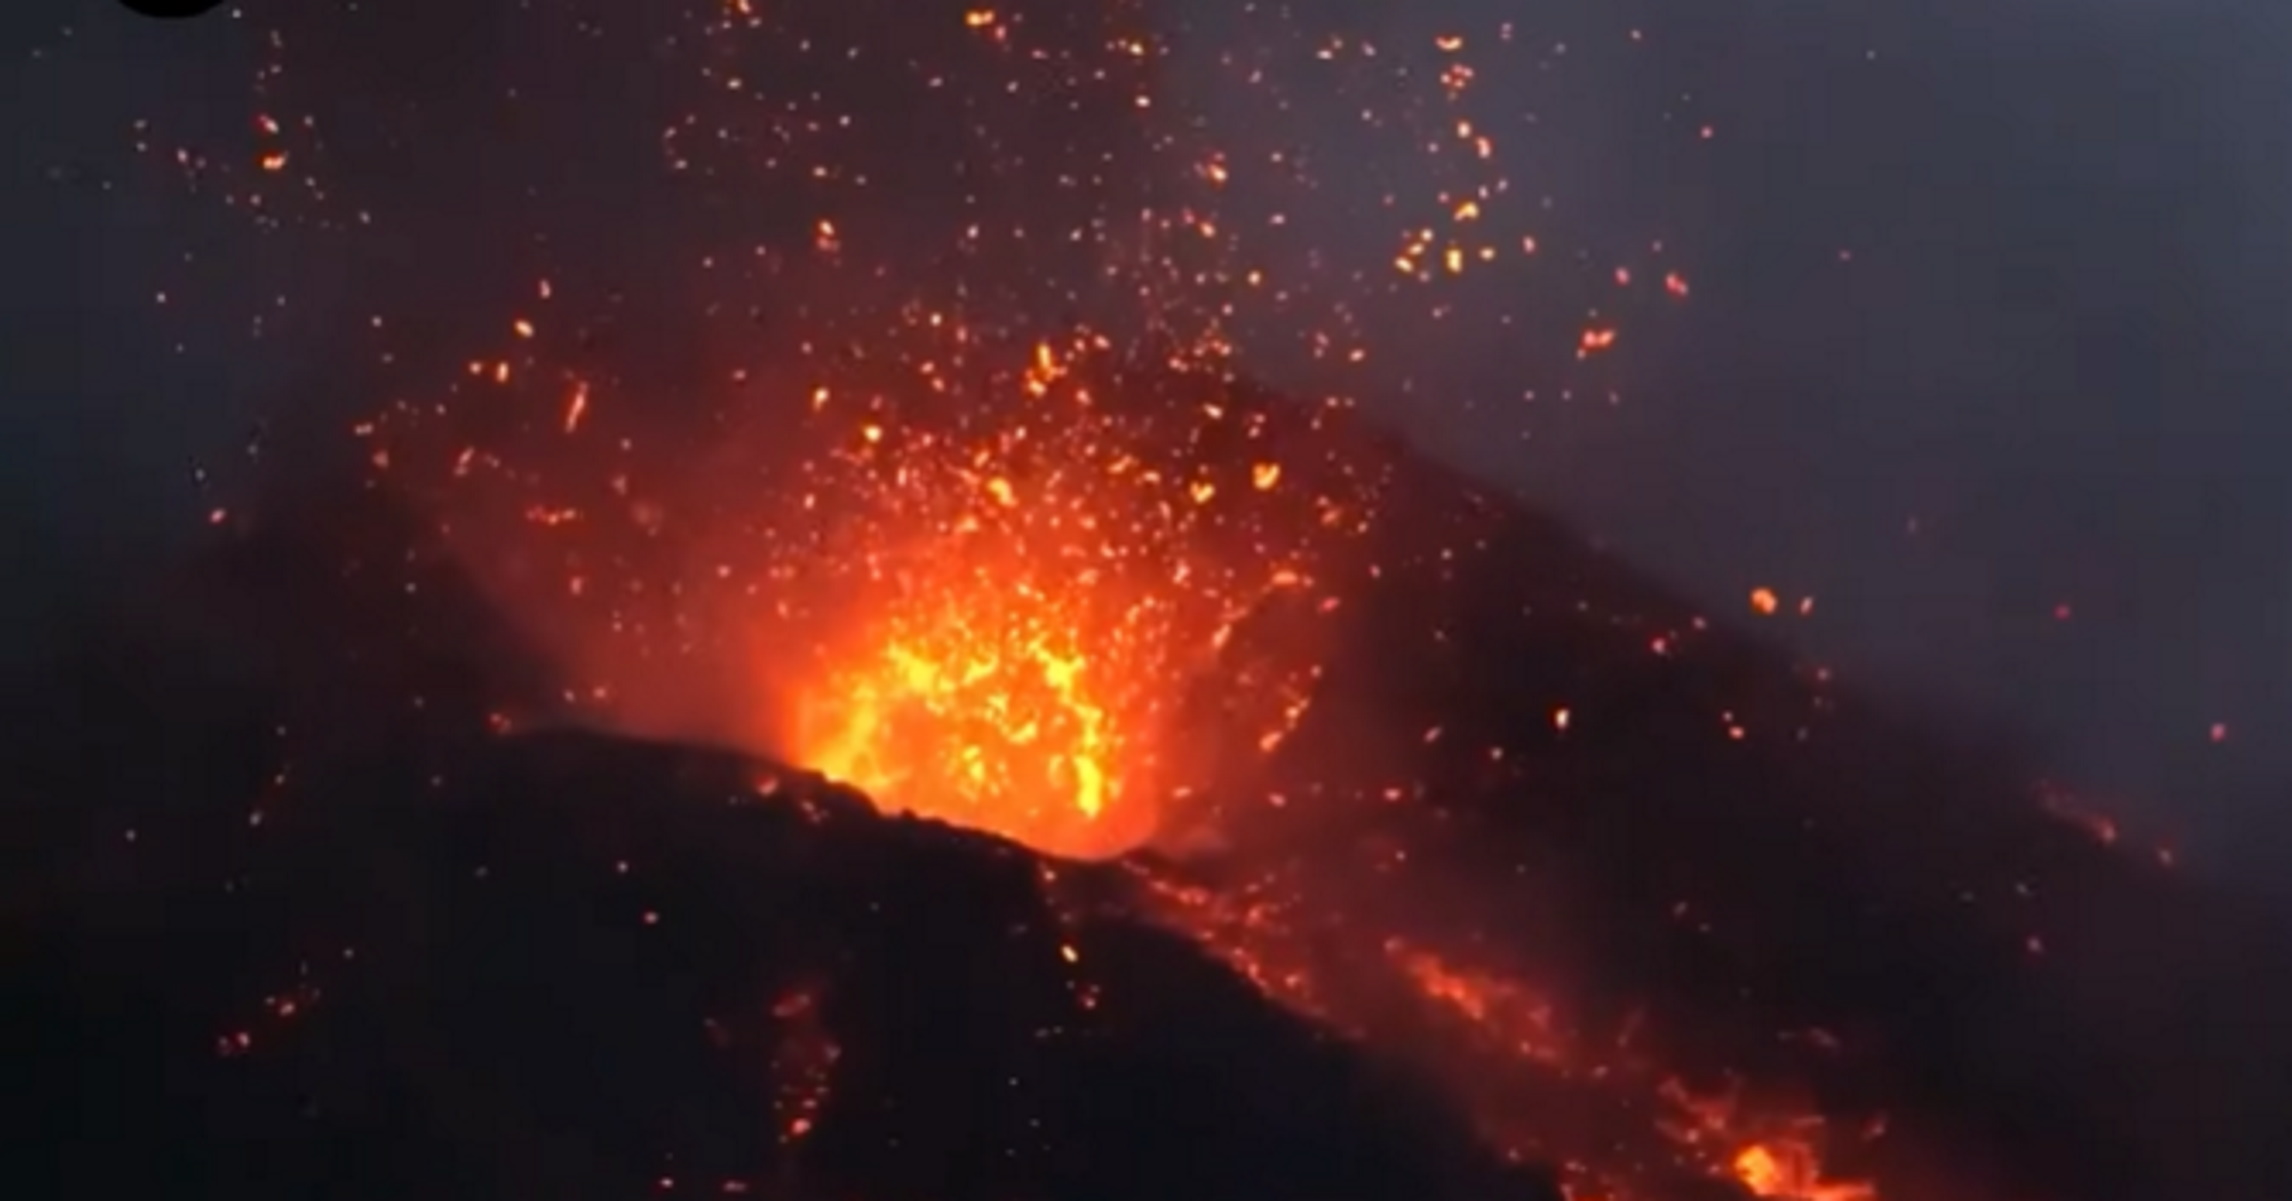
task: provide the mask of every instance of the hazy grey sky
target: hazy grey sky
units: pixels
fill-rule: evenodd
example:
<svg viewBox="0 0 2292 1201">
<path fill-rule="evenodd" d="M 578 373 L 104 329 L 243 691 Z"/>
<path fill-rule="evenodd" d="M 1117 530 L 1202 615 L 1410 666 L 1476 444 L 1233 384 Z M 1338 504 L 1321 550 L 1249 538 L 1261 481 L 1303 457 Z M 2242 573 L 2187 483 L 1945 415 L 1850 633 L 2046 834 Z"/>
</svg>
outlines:
<svg viewBox="0 0 2292 1201">
<path fill-rule="evenodd" d="M 1476 85 L 1536 112 L 1531 169 L 1578 238 L 1618 246 L 1655 232 L 1694 283 L 1693 302 L 1672 319 L 1629 323 L 1614 366 L 1624 403 L 1540 401 L 1531 442 L 1517 440 L 1522 352 L 1508 336 L 1400 366 L 1424 394 L 1488 396 L 1478 417 L 1428 403 L 1409 409 L 1408 423 L 1484 473 L 1544 499 L 1723 612 L 1742 613 L 1751 586 L 1818 598 L 1814 617 L 1776 630 L 1847 669 L 2024 727 L 2052 765 L 2120 806 L 2169 820 L 2258 877 L 2282 855 L 2292 783 L 2292 368 L 2286 313 L 2292 246 L 2283 215 L 2292 177 L 2292 11 L 2250 0 L 2190 4 L 2027 2 L 1526 5 L 1484 0 L 1418 4 L 1355 4 L 1401 45 L 1513 18 L 1528 45 L 1570 42 L 1569 54 L 1536 70 L 1484 71 Z M 1711 154 L 1681 155 L 1680 121 L 1712 125 Z M 1332 104 L 1332 130 L 1355 116 Z"/>
</svg>

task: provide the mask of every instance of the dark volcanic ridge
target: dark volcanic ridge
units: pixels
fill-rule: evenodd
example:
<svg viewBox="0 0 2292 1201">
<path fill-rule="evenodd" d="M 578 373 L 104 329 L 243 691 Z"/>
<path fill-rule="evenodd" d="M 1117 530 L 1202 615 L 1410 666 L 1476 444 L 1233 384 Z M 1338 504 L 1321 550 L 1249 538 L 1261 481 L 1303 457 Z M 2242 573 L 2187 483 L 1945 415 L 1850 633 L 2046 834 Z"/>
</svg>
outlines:
<svg viewBox="0 0 2292 1201">
<path fill-rule="evenodd" d="M 1044 904 L 1033 859 L 1006 844 L 919 822 L 880 819 L 858 798 L 796 779 L 762 799 L 746 760 L 569 732 L 495 741 L 428 765 L 383 761 L 331 782 L 323 806 L 284 806 L 238 846 L 240 870 L 138 880 L 42 932 L 14 1030 L 37 1036 L 20 1054 L 44 1113 L 22 1145 L 41 1149 L 34 1195 L 271 1196 L 1276 1197 L 1552 1197 L 1548 1185 L 1489 1160 L 1440 1100 L 1285 1014 L 1176 936 L 1133 922 L 1062 923 Z M 195 836 L 162 827 L 140 829 L 134 856 L 174 863 L 162 840 Z"/>
<path fill-rule="evenodd" d="M 1060 914 L 1049 908 L 1044 863 L 1009 842 L 883 815 L 855 793 L 738 755 L 564 729 L 503 735 L 495 706 L 546 697 L 549 678 L 387 497 L 352 491 L 271 510 L 136 610 L 129 638 L 104 628 L 23 704 L 11 764 L 31 801 L 13 813 L 6 1025 L 24 1111 L 6 1170 L 27 1196 L 284 1197 L 716 1196 L 918 1198 L 1555 1198 L 1547 1175 L 1497 1161 L 1429 1087 L 1288 1013 L 1180 936 L 1134 918 Z"/>
<path fill-rule="evenodd" d="M 1573 1043 L 1665 1065 L 1664 1085 L 1784 1094 L 1828 1117 L 1840 1173 L 1880 1181 L 1887 1197 L 2247 1197 L 2292 1174 L 2271 1117 L 2288 1111 L 2287 957 L 2277 932 L 2161 866 L 2042 809 L 2017 765 L 1950 745 L 1694 614 L 1558 528 L 1385 445 L 1395 476 L 1374 564 L 1331 621 L 1324 696 L 1292 739 L 1206 804 L 1217 849 L 1094 867 L 1052 864 L 999 840 L 876 813 L 856 795 L 736 756 L 567 730 L 515 732 L 553 694 L 548 672 L 388 498 L 360 489 L 263 508 L 230 540 L 64 658 L 14 718 L 5 1027 L 23 1101 L 6 1175 L 31 1197 L 759 1196 L 877 1201 L 1554 1197 L 1554 1185 L 1491 1148 L 1559 1164 L 1594 1146 L 1643 1163 L 1631 1182 L 1647 1197 L 1747 1196 L 1667 1159 L 1652 1096 L 1491 1040 L 1486 1004 L 1454 1014 L 1397 989 L 1390 965 L 1414 952 L 1548 989 L 1540 1021 Z M 1313 983 L 1277 1005 L 1233 956 L 1168 928 L 1148 881 L 1242 899 L 1281 881 L 1289 936 L 1258 945 Z"/>
</svg>

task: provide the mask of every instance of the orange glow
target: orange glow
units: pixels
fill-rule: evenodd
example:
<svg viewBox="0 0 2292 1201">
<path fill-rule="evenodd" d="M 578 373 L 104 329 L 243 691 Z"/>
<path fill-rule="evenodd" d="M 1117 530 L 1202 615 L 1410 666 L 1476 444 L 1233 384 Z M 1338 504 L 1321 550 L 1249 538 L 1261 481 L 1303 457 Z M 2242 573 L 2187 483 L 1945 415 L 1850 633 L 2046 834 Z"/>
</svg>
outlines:
<svg viewBox="0 0 2292 1201">
<path fill-rule="evenodd" d="M 1130 742 L 1121 720 L 1141 716 L 1137 631 L 1129 614 L 1096 615 L 1087 581 L 1063 587 L 982 546 L 987 531 L 973 529 L 938 546 L 919 548 L 912 587 L 860 623 L 862 631 L 801 701 L 794 747 L 797 758 L 900 809 L 997 832 L 1059 854 L 1118 854 L 1152 833 L 1150 809 L 1123 805 L 1126 781 L 1117 773 Z"/>
<path fill-rule="evenodd" d="M 1671 1130 L 1686 1145 L 1732 1147 L 1723 1160 L 1725 1172 L 1755 1195 L 1777 1201 L 1882 1201 L 1878 1188 L 1867 1180 L 1841 1179 L 1830 1172 L 1817 1146 L 1823 1141 L 1824 1121 L 1813 1114 L 1778 1119 L 1753 1112 L 1737 1090 L 1713 1096 L 1696 1096 L 1674 1080 L 1666 1080 L 1658 1092 L 1684 1120 Z"/>
<path fill-rule="evenodd" d="M 1053 854 L 1096 859 L 1131 850 L 1156 832 L 1158 795 L 1179 785 L 1172 752 L 1181 700 L 1218 654 L 1236 622 L 1274 593 L 1304 586 L 1312 547 L 1344 532 L 1312 519 L 1312 507 L 1275 521 L 1296 491 L 1271 459 L 1242 460 L 1230 487 L 1184 455 L 1208 431 L 1251 439 L 1261 426 L 1218 404 L 1171 407 L 1185 416 L 1176 430 L 1124 417 L 1082 382 L 1096 349 L 1085 341 L 1063 352 L 1042 344 L 1002 391 L 946 427 L 919 420 L 896 424 L 870 414 L 842 451 L 811 467 L 814 495 L 838 497 L 826 510 L 845 515 L 818 558 L 856 568 L 813 645 L 813 668 L 792 687 L 791 727 L 774 740 L 794 759 L 863 790 L 884 806 L 1004 835 Z M 1263 734 L 1295 719 L 1296 680 L 1311 664 L 1295 663 L 1269 691 Z M 798 581 L 824 570 L 797 562 L 778 574 Z"/>
<path fill-rule="evenodd" d="M 1859 1182 L 1836 1182 L 1824 1180 L 1821 1166 L 1811 1148 L 1801 1141 L 1786 1138 L 1751 1144 L 1735 1154 L 1731 1166 L 1736 1177 L 1755 1194 L 1764 1198 L 1779 1198 L 1794 1201 L 1875 1201 L 1877 1194 L 1870 1185 Z"/>
<path fill-rule="evenodd" d="M 1394 1006 L 1397 997 L 1408 996 L 1460 1040 L 1422 1060 L 1437 1077 L 1469 1095 L 1477 1082 L 1523 1070 L 1570 1082 L 1589 1106 L 1614 1102 L 1657 1115 L 1646 1141 L 1615 1142 L 1615 1133 L 1579 1132 L 1587 1141 L 1560 1142 L 1546 1115 L 1500 1103 L 1470 1105 L 1478 1134 L 1492 1147 L 1561 1163 L 1571 1199 L 1625 1201 L 1672 1194 L 1645 1170 L 1658 1163 L 1733 1183 L 1772 1201 L 1884 1201 L 1876 1183 L 1836 1174 L 1825 1159 L 1836 1143 L 1824 1118 L 1779 1095 L 1753 1100 L 1739 1086 L 1709 1096 L 1694 1093 L 1639 1049 L 1640 1023 L 1635 1017 L 1601 1037 L 1565 1017 L 1565 991 L 1543 988 L 1486 962 L 1394 937 L 1383 939 L 1380 954 L 1330 954 L 1323 948 L 1354 945 L 1363 933 L 1343 916 L 1344 903 L 1312 892 L 1304 877 L 1275 870 L 1219 891 L 1181 883 L 1142 863 L 1132 873 L 1157 904 L 1157 916 L 1215 954 L 1267 996 L 1354 1039 L 1400 1048 L 1423 1047 L 1424 1032 Z"/>
</svg>

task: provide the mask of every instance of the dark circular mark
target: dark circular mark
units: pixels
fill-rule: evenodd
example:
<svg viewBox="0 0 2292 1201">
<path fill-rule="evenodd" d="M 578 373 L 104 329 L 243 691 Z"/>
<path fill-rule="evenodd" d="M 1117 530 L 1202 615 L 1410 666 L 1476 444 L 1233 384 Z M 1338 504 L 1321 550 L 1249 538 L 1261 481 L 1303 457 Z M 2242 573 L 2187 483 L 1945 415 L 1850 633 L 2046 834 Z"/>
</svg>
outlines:
<svg viewBox="0 0 2292 1201">
<path fill-rule="evenodd" d="M 201 16 L 220 6 L 223 0 L 121 0 L 122 4 L 132 11 L 144 16 L 159 19 L 186 19 Z"/>
</svg>

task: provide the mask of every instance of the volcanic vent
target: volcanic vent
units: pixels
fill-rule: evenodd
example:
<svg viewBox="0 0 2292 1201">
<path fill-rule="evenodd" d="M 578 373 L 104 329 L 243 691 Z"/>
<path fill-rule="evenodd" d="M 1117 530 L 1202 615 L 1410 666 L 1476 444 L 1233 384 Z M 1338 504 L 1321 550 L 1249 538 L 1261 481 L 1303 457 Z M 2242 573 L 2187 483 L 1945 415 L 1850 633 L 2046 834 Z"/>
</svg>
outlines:
<svg viewBox="0 0 2292 1201">
<path fill-rule="evenodd" d="M 122 628 L 108 626 L 22 706 L 10 767 L 40 801 L 11 813 L 12 847 L 9 1060 L 28 1099 L 7 1169 L 29 1196 L 759 1196 L 789 1198 L 1557 1197 L 1540 1173 L 1495 1156 L 1427 1083 L 1325 1035 L 1168 928 L 1100 904 L 1123 891 L 1118 873 L 1069 866 L 936 823 L 882 819 L 864 798 L 805 772 L 717 751 L 510 725 L 504 711 L 547 708 L 556 685 L 457 572 L 436 538 L 387 497 L 351 488 L 268 507 Z"/>
<path fill-rule="evenodd" d="M 1314 704 L 1202 781 L 1183 841 L 1091 866 L 928 821 L 894 820 L 807 771 L 729 754 L 545 728 L 565 691 L 457 573 L 446 542 L 371 490 L 266 507 L 119 637 L 109 630 L 23 709 L 12 774 L 38 802 L 14 814 L 12 1039 L 33 1109 L 10 1174 L 40 1195 L 303 1196 L 1244 1197 L 1900 1198 L 2228 1195 L 2281 1164 L 2260 1115 L 2280 1111 L 2282 1032 L 2260 1020 L 2287 980 L 2273 937 L 2163 869 L 2039 808 L 2015 776 L 1929 740 L 1686 611 L 1540 520 L 1342 424 L 1323 447 L 1376 463 L 1386 518 L 1304 603 L 1228 637 L 1272 655 L 1307 627 L 1323 670 Z M 2122 1037 L 2127 1013 L 2172 1031 L 2169 1055 Z"/>
</svg>

